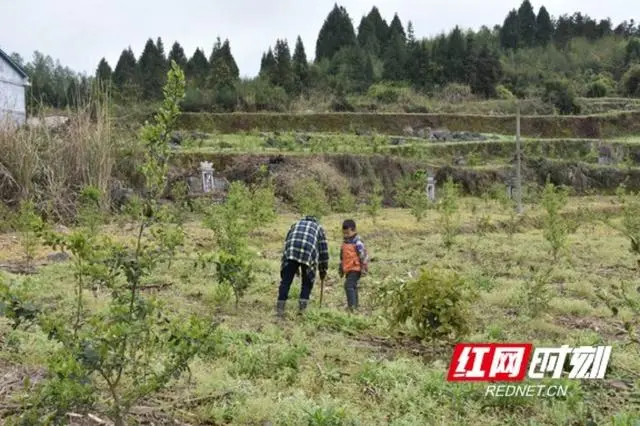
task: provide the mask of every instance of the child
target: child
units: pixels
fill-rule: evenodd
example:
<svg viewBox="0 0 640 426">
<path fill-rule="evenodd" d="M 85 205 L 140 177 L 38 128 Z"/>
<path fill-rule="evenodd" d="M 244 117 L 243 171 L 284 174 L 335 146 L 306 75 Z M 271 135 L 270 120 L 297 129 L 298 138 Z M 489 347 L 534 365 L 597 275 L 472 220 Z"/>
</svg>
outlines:
<svg viewBox="0 0 640 426">
<path fill-rule="evenodd" d="M 358 283 L 361 276 L 368 274 L 368 257 L 366 249 L 363 243 L 357 234 L 355 222 L 350 219 L 343 221 L 343 231 L 344 241 L 341 248 L 339 273 L 341 278 L 346 276 L 345 284 L 345 289 L 348 306 L 350 312 L 358 308 Z"/>
</svg>

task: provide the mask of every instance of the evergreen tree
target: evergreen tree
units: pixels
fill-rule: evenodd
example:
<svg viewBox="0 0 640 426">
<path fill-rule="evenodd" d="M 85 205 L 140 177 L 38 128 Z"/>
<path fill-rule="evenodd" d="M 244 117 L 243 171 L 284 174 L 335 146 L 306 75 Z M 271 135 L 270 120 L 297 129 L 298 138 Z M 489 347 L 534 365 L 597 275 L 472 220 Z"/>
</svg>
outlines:
<svg viewBox="0 0 640 426">
<path fill-rule="evenodd" d="M 469 86 L 473 88 L 476 83 L 478 68 L 477 70 L 478 55 L 478 51 L 475 40 L 475 34 L 471 31 L 469 31 L 466 36 L 465 51 L 464 61 L 465 77 L 465 81 Z"/>
<path fill-rule="evenodd" d="M 168 66 L 166 54 L 164 47 L 164 43 L 160 37 L 158 37 L 156 41 L 156 47 L 158 54 L 158 58 L 161 58 L 167 71 L 168 71 Z"/>
<path fill-rule="evenodd" d="M 433 82 L 439 85 L 443 85 L 449 82 L 447 72 L 445 68 L 448 56 L 448 37 L 444 34 L 439 34 L 432 42 L 431 52 L 432 72 Z"/>
<path fill-rule="evenodd" d="M 232 76 L 235 80 L 239 79 L 239 69 L 231 51 L 229 39 L 225 39 L 222 45 L 222 57 L 229 68 Z"/>
<path fill-rule="evenodd" d="M 71 78 L 66 89 L 66 105 L 74 109 L 81 105 L 84 97 L 80 90 L 79 84 L 75 78 Z"/>
<path fill-rule="evenodd" d="M 444 66 L 448 83 L 449 82 L 466 83 L 467 72 L 465 68 L 465 58 L 466 54 L 465 39 L 461 30 L 457 25 L 449 35 L 447 43 L 447 50 L 446 61 Z"/>
<path fill-rule="evenodd" d="M 500 31 L 500 44 L 503 49 L 515 49 L 518 47 L 519 37 L 519 27 L 518 14 L 515 9 L 510 11 L 506 18 Z"/>
<path fill-rule="evenodd" d="M 342 48 L 356 45 L 356 38 L 354 28 L 350 18 L 346 10 L 342 7 L 335 4 L 333 9 L 329 14 L 324 23 L 320 31 L 316 44 L 316 54 L 315 61 L 318 62 L 323 59 L 330 59 Z"/>
<path fill-rule="evenodd" d="M 298 36 L 294 52 L 293 60 L 294 89 L 296 94 L 300 94 L 306 92 L 310 84 L 309 77 L 309 66 L 301 37 Z"/>
<path fill-rule="evenodd" d="M 142 90 L 143 99 L 150 100 L 160 99 L 163 96 L 162 91 L 166 77 L 165 66 L 165 59 L 152 39 L 148 39 L 142 54 L 138 62 L 138 70 L 139 84 Z"/>
<path fill-rule="evenodd" d="M 524 0 L 517 12 L 518 18 L 518 47 L 531 47 L 535 45 L 536 39 L 536 16 L 532 6 L 529 0 Z"/>
<path fill-rule="evenodd" d="M 15 63 L 19 66 L 24 68 L 25 66 L 24 60 L 22 56 L 18 53 L 14 52 L 10 54 L 10 57 L 14 63 Z"/>
<path fill-rule="evenodd" d="M 405 43 L 407 42 L 407 36 L 397 13 L 395 13 L 393 18 L 389 27 L 389 42 L 392 38 L 393 32 L 395 32 L 399 35 L 401 36 L 401 40 Z"/>
<path fill-rule="evenodd" d="M 112 77 L 112 70 L 106 59 L 103 57 L 99 63 L 96 72 L 96 78 L 98 81 L 107 83 L 111 81 Z"/>
<path fill-rule="evenodd" d="M 175 61 L 177 65 L 179 65 L 186 73 L 187 63 L 187 59 L 184 50 L 177 40 L 173 45 L 168 57 L 168 62 Z"/>
<path fill-rule="evenodd" d="M 563 48 L 567 45 L 569 41 L 573 36 L 573 18 L 566 15 L 561 15 L 557 21 L 553 39 L 555 43 L 558 47 Z"/>
<path fill-rule="evenodd" d="M 413 25 L 411 21 L 408 21 L 407 32 L 407 41 L 410 45 L 411 44 L 416 42 L 414 30 Z"/>
<path fill-rule="evenodd" d="M 277 64 L 275 57 L 272 50 L 270 46 L 266 54 L 263 54 L 261 61 L 261 67 L 259 73 L 260 77 L 266 78 L 268 81 L 272 82 L 275 80 L 275 76 Z"/>
<path fill-rule="evenodd" d="M 597 31 L 599 38 L 603 38 L 612 34 L 613 34 L 613 28 L 611 20 L 608 17 L 607 19 L 601 20 L 600 21 L 597 26 Z"/>
<path fill-rule="evenodd" d="M 330 62 L 329 71 L 335 92 L 339 94 L 343 92 L 348 93 L 362 93 L 366 91 L 373 82 L 373 65 L 370 55 L 358 46 L 348 46 L 339 51 Z"/>
<path fill-rule="evenodd" d="M 122 52 L 116 65 L 113 75 L 113 81 L 118 89 L 122 90 L 129 86 L 133 85 L 137 83 L 137 62 L 134 54 L 130 47 Z"/>
<path fill-rule="evenodd" d="M 287 93 L 292 93 L 294 89 L 294 81 L 293 70 L 290 51 L 287 41 L 278 39 L 275 45 L 274 53 L 275 63 L 276 61 L 274 76 L 274 84 L 283 88 L 284 88 Z"/>
<path fill-rule="evenodd" d="M 625 49 L 625 66 L 629 66 L 634 63 L 640 63 L 640 38 L 633 38 L 629 40 Z"/>
<path fill-rule="evenodd" d="M 536 41 L 539 46 L 545 46 L 549 44 L 553 37 L 554 30 L 554 26 L 550 16 L 547 10 L 544 6 L 541 6 L 538 13 L 536 20 Z"/>
<path fill-rule="evenodd" d="M 418 89 L 425 89 L 431 84 L 433 79 L 431 66 L 429 49 L 425 43 L 417 42 L 409 42 L 406 67 L 407 78 L 412 85 Z"/>
<path fill-rule="evenodd" d="M 371 10 L 367 16 L 367 20 L 371 23 L 374 29 L 378 43 L 380 54 L 383 54 L 383 49 L 386 45 L 389 38 L 389 27 L 386 21 L 382 17 L 377 7 L 373 6 Z"/>
<path fill-rule="evenodd" d="M 220 38 L 221 37 L 217 37 L 216 42 L 213 47 L 212 52 L 210 56 L 209 63 L 212 69 L 217 67 L 216 63 L 219 61 L 225 62 L 224 63 L 233 80 L 237 80 L 239 77 L 239 69 L 235 60 L 231 52 L 229 40 L 225 39 L 223 43 Z"/>
<path fill-rule="evenodd" d="M 487 45 L 483 45 L 480 50 L 475 61 L 475 77 L 472 82 L 471 87 L 473 92 L 481 95 L 487 98 L 491 98 L 496 96 L 496 86 L 501 80 L 503 73 L 499 55 L 490 49 Z"/>
<path fill-rule="evenodd" d="M 359 46 L 366 51 L 377 56 L 380 54 L 380 45 L 377 38 L 376 34 L 376 30 L 374 25 L 369 18 L 365 16 L 361 20 L 360 24 L 358 28 L 357 41 Z"/>
<path fill-rule="evenodd" d="M 192 57 L 188 61 L 185 73 L 186 73 L 186 77 L 198 87 L 203 87 L 210 72 L 210 66 L 208 61 L 203 51 L 199 48 L 197 48 L 194 53 Z"/>
<path fill-rule="evenodd" d="M 405 40 L 402 33 L 401 34 L 397 28 L 392 29 L 391 37 L 385 50 L 383 58 L 383 79 L 390 81 L 403 81 L 406 77 L 405 67 L 406 61 L 406 49 Z"/>
<path fill-rule="evenodd" d="M 215 43 L 214 44 L 212 51 L 209 58 L 209 64 L 212 68 L 214 64 L 217 60 L 222 59 L 222 42 L 219 36 L 218 36 Z"/>
</svg>

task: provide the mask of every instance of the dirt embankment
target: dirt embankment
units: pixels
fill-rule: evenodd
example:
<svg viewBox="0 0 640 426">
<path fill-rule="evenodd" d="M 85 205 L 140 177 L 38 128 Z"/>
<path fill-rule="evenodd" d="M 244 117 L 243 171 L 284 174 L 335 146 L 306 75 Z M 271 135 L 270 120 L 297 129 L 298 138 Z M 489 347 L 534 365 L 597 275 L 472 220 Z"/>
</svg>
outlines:
<svg viewBox="0 0 640 426">
<path fill-rule="evenodd" d="M 230 180 L 241 180 L 251 183 L 260 173 L 260 168 L 266 166 L 272 175 L 277 175 L 280 184 L 277 188 L 279 195 L 286 198 L 288 189 L 297 181 L 306 177 L 311 177 L 321 182 L 329 192 L 334 192 L 347 185 L 355 196 L 363 197 L 370 193 L 376 181 L 381 182 L 384 188 L 385 204 L 393 205 L 396 184 L 402 177 L 420 170 L 425 170 L 434 174 L 438 185 L 442 184 L 450 175 L 466 194 L 479 195 L 496 183 L 503 184 L 509 172 L 508 168 L 482 168 L 435 166 L 416 160 L 380 155 L 371 156 L 346 154 L 338 155 L 254 155 L 220 154 L 184 154 L 174 157 L 174 167 L 179 174 L 198 175 L 197 169 L 200 161 L 212 161 L 214 168 Z M 594 190 L 600 193 L 614 192 L 621 183 L 625 183 L 629 189 L 640 190 L 640 170 L 603 167 L 576 162 L 558 162 L 541 159 L 532 159 L 523 161 L 523 174 L 525 185 L 539 186 L 544 184 L 548 175 L 553 184 L 570 186 L 578 194 L 587 194 Z"/>
<path fill-rule="evenodd" d="M 501 134 L 514 134 L 516 129 L 516 116 L 493 116 L 458 114 L 361 113 L 323 113 L 301 114 L 251 113 L 183 113 L 178 124 L 183 130 L 196 130 L 206 132 L 234 133 L 240 131 L 258 130 L 263 131 L 314 131 L 319 132 L 376 131 L 383 134 L 402 134 L 406 128 L 428 128 L 435 129 L 444 128 L 454 131 L 465 131 Z M 581 116 L 521 116 L 521 135 L 528 137 L 559 138 L 611 138 L 640 133 L 640 111 Z"/>
</svg>

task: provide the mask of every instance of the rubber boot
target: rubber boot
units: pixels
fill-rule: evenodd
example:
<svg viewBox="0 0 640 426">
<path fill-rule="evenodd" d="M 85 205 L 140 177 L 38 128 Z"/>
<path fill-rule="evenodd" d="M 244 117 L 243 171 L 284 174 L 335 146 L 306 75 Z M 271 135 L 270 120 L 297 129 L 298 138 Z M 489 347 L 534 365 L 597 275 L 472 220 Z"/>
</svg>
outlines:
<svg viewBox="0 0 640 426">
<path fill-rule="evenodd" d="M 308 300 L 300 299 L 299 302 L 299 310 L 298 314 L 301 315 L 306 311 L 308 304 L 309 301 Z"/>
<path fill-rule="evenodd" d="M 277 317 L 280 319 L 284 319 L 285 315 L 285 309 L 286 301 L 277 301 L 276 307 Z"/>
</svg>

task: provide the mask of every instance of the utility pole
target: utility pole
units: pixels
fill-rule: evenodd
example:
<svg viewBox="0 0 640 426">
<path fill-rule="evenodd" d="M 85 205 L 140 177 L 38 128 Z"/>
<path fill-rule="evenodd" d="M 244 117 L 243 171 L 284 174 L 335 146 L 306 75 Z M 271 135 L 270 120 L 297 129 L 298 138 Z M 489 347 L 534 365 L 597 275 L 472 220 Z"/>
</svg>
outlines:
<svg viewBox="0 0 640 426">
<path fill-rule="evenodd" d="M 520 103 L 517 101 L 516 129 L 516 145 L 517 167 L 516 174 L 517 196 L 517 213 L 521 215 L 523 211 L 522 202 L 522 187 L 521 164 L 521 152 L 520 129 Z"/>
</svg>

